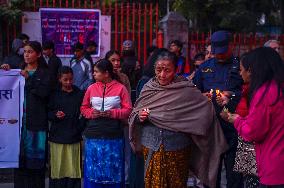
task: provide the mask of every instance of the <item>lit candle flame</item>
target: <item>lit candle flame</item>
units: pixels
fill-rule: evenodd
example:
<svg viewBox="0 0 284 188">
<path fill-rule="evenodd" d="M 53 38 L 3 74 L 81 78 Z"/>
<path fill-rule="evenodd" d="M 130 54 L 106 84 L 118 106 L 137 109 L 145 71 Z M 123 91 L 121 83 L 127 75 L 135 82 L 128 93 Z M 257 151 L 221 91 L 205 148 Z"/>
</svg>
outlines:
<svg viewBox="0 0 284 188">
<path fill-rule="evenodd" d="M 217 89 L 216 91 L 216 95 L 219 96 L 220 94 L 220 90 Z"/>
</svg>

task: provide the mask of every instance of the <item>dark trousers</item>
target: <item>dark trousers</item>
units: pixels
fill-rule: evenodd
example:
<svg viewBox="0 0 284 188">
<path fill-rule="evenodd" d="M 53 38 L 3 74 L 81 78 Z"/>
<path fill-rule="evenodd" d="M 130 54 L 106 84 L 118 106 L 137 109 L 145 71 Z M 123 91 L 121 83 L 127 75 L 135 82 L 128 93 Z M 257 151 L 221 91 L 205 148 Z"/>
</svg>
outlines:
<svg viewBox="0 0 284 188">
<path fill-rule="evenodd" d="M 224 154 L 222 155 L 219 169 L 217 183 L 216 187 L 219 188 L 220 186 L 221 180 L 222 160 L 224 160 L 225 167 L 226 171 L 227 187 L 228 188 L 243 188 L 243 177 L 241 173 L 238 173 L 234 171 L 233 170 L 234 165 L 236 156 L 236 152 L 238 143 L 237 134 L 224 133 L 229 146 L 229 147 L 228 151 Z"/>
<path fill-rule="evenodd" d="M 45 168 L 43 169 L 30 169 L 20 168 L 14 170 L 14 188 L 45 188 Z"/>
<path fill-rule="evenodd" d="M 135 154 L 131 151 L 130 167 L 129 172 L 129 188 L 144 188 L 144 160 L 143 155 Z"/>
<path fill-rule="evenodd" d="M 51 179 L 50 177 L 49 182 L 49 188 L 81 188 L 81 179 L 79 178 L 67 178 L 55 179 Z"/>
</svg>

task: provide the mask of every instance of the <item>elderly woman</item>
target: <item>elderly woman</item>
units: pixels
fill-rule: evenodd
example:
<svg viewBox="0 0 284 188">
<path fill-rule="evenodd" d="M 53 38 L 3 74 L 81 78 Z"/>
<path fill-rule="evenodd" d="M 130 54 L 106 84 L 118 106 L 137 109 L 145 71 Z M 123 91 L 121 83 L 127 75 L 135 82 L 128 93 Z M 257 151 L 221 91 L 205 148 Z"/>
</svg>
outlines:
<svg viewBox="0 0 284 188">
<path fill-rule="evenodd" d="M 193 172 L 202 182 L 210 187 L 215 187 L 220 156 L 225 150 L 227 146 L 220 125 L 216 119 L 214 110 L 210 101 L 199 92 L 191 82 L 184 78 L 176 76 L 177 58 L 172 52 L 164 51 L 158 55 L 155 65 L 155 77 L 145 84 L 132 112 L 129 119 L 130 129 L 130 141 L 133 149 L 137 152 L 138 142 L 141 142 L 145 163 L 145 171 L 144 175 L 146 188 L 155 187 L 174 187 L 181 188 L 186 187 L 189 171 Z M 138 130 L 138 132 L 134 133 L 134 130 Z"/>
</svg>

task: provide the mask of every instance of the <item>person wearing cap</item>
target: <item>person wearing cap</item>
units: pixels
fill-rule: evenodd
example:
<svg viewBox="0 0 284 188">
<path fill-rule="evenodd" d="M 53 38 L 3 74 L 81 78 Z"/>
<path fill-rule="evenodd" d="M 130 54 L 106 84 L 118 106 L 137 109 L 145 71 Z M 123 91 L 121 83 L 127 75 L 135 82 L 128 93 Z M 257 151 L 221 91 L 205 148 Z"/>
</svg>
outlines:
<svg viewBox="0 0 284 188">
<path fill-rule="evenodd" d="M 75 44 L 73 48 L 74 52 L 74 58 L 71 59 L 70 66 L 72 69 L 74 73 L 74 85 L 78 87 L 80 89 L 84 91 L 88 88 L 88 86 L 92 84 L 93 83 L 92 68 L 91 64 L 84 56 L 84 46 L 83 44 L 78 42 L 78 43 Z"/>
<path fill-rule="evenodd" d="M 208 60 L 201 64 L 199 68 L 196 72 L 193 81 L 197 88 L 201 90 L 201 92 L 211 100 L 214 105 L 216 113 L 220 122 L 222 128 L 227 141 L 229 145 L 228 151 L 224 154 L 223 158 L 226 170 L 227 187 L 232 188 L 237 188 L 242 187 L 242 175 L 233 171 L 233 167 L 235 162 L 236 151 L 238 142 L 237 132 L 233 125 L 229 123 L 224 121 L 219 115 L 223 109 L 227 108 L 230 112 L 234 112 L 239 101 L 241 97 L 241 90 L 243 81 L 240 75 L 239 76 L 240 67 L 238 58 L 237 58 L 232 55 L 232 51 L 229 44 L 229 33 L 226 31 L 218 31 L 213 33 L 211 39 L 212 53 L 215 57 Z M 220 175 L 217 182 L 217 187 L 221 186 L 220 185 L 221 179 Z M 221 175 L 221 167 L 219 172 Z"/>
<path fill-rule="evenodd" d="M 21 65 L 24 63 L 23 52 L 24 54 L 23 45 L 23 41 L 17 38 L 13 40 L 12 45 L 12 51 L 10 55 L 9 56 L 5 58 L 2 64 L 0 64 L 0 69 L 8 70 L 13 69 L 20 69 Z"/>
<path fill-rule="evenodd" d="M 135 102 L 136 92 L 136 87 L 142 75 L 141 67 L 140 63 L 137 58 L 135 53 L 135 49 L 133 41 L 129 40 L 127 40 L 123 42 L 122 60 L 121 65 L 121 72 L 127 75 L 129 79 L 131 87 L 132 92 L 131 93 L 131 98 L 133 103 Z"/>
<path fill-rule="evenodd" d="M 173 40 L 172 42 L 171 40 L 169 47 L 169 51 L 173 52 L 174 53 L 175 53 L 178 58 L 178 64 L 177 71 L 177 75 L 183 75 L 185 72 L 185 57 L 182 56 L 182 51 L 183 45 L 181 41 L 177 40 Z"/>
<path fill-rule="evenodd" d="M 62 67 L 62 63 L 60 59 L 60 58 L 57 57 L 55 53 L 54 43 L 51 41 L 45 41 L 42 46 L 43 50 L 43 55 L 46 62 L 48 66 L 49 76 L 50 76 L 51 84 L 52 89 L 55 89 L 58 84 L 58 80 L 57 78 L 58 70 Z"/>
<path fill-rule="evenodd" d="M 98 46 L 96 42 L 94 41 L 88 41 L 87 44 L 85 52 L 85 57 L 91 64 L 92 66 L 93 64 L 93 60 L 91 56 L 91 55 L 95 55 L 97 52 L 97 48 Z"/>
</svg>

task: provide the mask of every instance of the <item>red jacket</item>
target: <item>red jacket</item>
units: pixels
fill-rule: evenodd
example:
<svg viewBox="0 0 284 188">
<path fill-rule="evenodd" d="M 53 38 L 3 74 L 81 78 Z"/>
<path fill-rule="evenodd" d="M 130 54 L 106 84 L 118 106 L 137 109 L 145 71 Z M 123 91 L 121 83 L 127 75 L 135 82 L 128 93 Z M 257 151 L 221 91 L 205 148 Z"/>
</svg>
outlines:
<svg viewBox="0 0 284 188">
<path fill-rule="evenodd" d="M 242 88 L 242 96 L 238 105 L 237 104 L 236 113 L 242 117 L 244 117 L 248 115 L 249 114 L 248 103 L 248 94 L 249 86 L 248 84 L 244 84 Z"/>
<path fill-rule="evenodd" d="M 100 82 L 97 82 L 91 85 L 87 90 L 85 94 L 81 108 L 81 111 L 84 116 L 88 119 L 90 119 L 94 110 L 95 109 L 100 111 L 103 110 L 110 110 L 112 119 L 124 119 L 128 118 L 128 117 L 131 112 L 132 107 L 130 97 L 126 88 L 121 84 L 115 80 L 111 82 L 106 84 L 106 85 Z"/>
<path fill-rule="evenodd" d="M 267 185 L 277 185 L 284 184 L 284 109 L 284 98 L 282 94 L 279 96 L 281 97 L 278 102 L 274 104 L 278 95 L 278 91 L 276 82 L 272 81 L 273 82 L 264 84 L 261 88 L 257 90 L 251 102 L 248 116 L 244 117 L 240 117 L 236 119 L 234 125 L 238 132 L 240 136 L 249 141 L 255 142 L 256 150 L 256 157 L 258 168 L 258 174 L 260 178 L 260 183 Z M 264 94 L 264 98 L 260 101 L 260 100 Z"/>
</svg>

